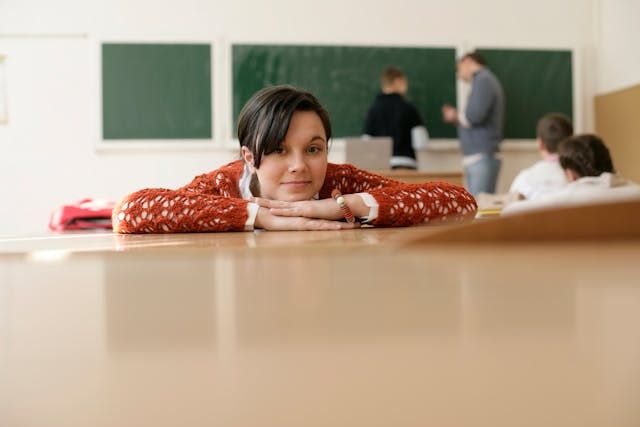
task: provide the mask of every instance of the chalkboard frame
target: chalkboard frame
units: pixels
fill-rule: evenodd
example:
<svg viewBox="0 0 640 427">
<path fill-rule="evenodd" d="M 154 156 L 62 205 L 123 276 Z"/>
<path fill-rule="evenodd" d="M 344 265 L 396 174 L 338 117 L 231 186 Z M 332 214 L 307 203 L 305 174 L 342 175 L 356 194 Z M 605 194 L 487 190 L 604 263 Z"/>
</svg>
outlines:
<svg viewBox="0 0 640 427">
<path fill-rule="evenodd" d="M 92 40 L 90 68 L 92 77 L 91 81 L 92 91 L 95 95 L 95 102 L 91 103 L 90 107 L 93 132 L 93 148 L 96 153 L 136 153 L 159 152 L 211 152 L 219 150 L 219 141 L 223 139 L 218 131 L 220 124 L 220 115 L 217 89 L 217 81 L 221 78 L 220 71 L 220 47 L 219 40 L 175 37 L 147 37 L 143 36 L 134 38 L 124 37 L 113 37 L 96 39 Z M 210 87 L 210 136 L 206 138 L 154 138 L 144 139 L 130 138 L 112 139 L 104 138 L 103 107 L 103 78 L 102 74 L 103 66 L 103 58 L 102 49 L 105 44 L 116 44 L 120 45 L 133 44 L 168 45 L 205 45 L 209 47 L 210 57 L 209 69 L 210 73 L 209 83 Z"/>
<path fill-rule="evenodd" d="M 191 152 L 204 152 L 227 151 L 237 149 L 237 142 L 233 124 L 236 117 L 233 117 L 232 58 L 232 48 L 234 44 L 280 44 L 276 40 L 260 41 L 241 39 L 209 39 L 159 38 L 137 37 L 136 39 L 122 38 L 94 39 L 90 51 L 90 82 L 94 96 L 89 108 L 88 118 L 91 123 L 93 146 L 95 152 L 102 153 Z M 213 138 L 209 140 L 120 140 L 116 143 L 112 140 L 103 140 L 102 135 L 101 60 L 101 47 L 103 43 L 203 43 L 211 45 L 212 95 L 212 124 Z M 584 97 L 582 86 L 581 50 L 576 46 L 530 46 L 526 47 L 509 45 L 489 44 L 477 47 L 481 49 L 550 50 L 567 50 L 572 52 L 573 94 L 573 110 L 574 128 L 578 131 L 583 131 L 584 114 L 589 109 L 581 103 Z M 459 149 L 456 136 L 448 138 L 432 138 L 428 150 L 447 151 Z M 525 148 L 533 139 L 520 139 L 506 138 L 503 144 L 504 148 L 512 147 Z M 474 48 L 470 43 L 456 45 L 456 58 Z M 425 45 L 408 43 L 400 45 L 375 44 L 381 47 L 425 47 Z M 459 105 L 462 94 L 460 81 L 456 87 L 457 104 Z M 432 43 L 426 47 L 450 47 L 450 45 Z M 372 47 L 365 44 L 350 44 L 350 46 Z M 331 44 L 309 43 L 311 45 L 324 45 L 331 46 Z"/>
<path fill-rule="evenodd" d="M 335 48 L 374 49 L 387 50 L 391 49 L 404 50 L 418 50 L 446 52 L 450 57 L 450 77 L 449 84 L 452 95 L 442 101 L 432 105 L 431 120 L 427 116 L 419 105 L 418 107 L 429 129 L 429 123 L 434 123 L 434 116 L 440 121 L 440 105 L 445 102 L 456 104 L 456 91 L 455 70 L 456 46 L 449 44 L 409 44 L 397 45 L 377 44 L 373 45 L 363 44 L 356 44 L 294 43 L 234 41 L 230 44 L 230 57 L 229 66 L 230 70 L 231 90 L 228 102 L 230 102 L 231 130 L 233 137 L 235 137 L 235 126 L 237 122 L 237 115 L 241 106 L 236 99 L 236 87 L 234 65 L 235 60 L 233 51 L 235 47 L 296 48 L 311 48 L 330 49 Z M 379 75 L 385 67 L 381 67 L 367 80 L 375 89 L 368 92 L 368 102 L 362 112 L 362 121 L 363 123 L 367 109 L 379 91 Z M 437 127 L 444 128 L 445 137 L 436 135 L 436 139 L 452 140 L 456 138 L 454 127 L 438 122 Z M 356 136 L 362 133 L 360 128 L 359 131 L 341 135 L 340 132 L 334 132 L 334 139 L 340 139 L 344 137 Z M 408 75 L 410 87 L 408 97 L 412 102 L 411 82 L 416 80 L 409 69 Z"/>
<path fill-rule="evenodd" d="M 577 89 L 581 86 L 580 49 L 575 46 L 519 46 L 494 44 L 474 47 L 468 43 L 459 44 L 454 48 L 456 60 L 465 53 L 472 51 L 476 48 L 480 50 L 512 50 L 522 52 L 532 51 L 565 52 L 570 53 L 570 75 L 571 87 L 570 92 L 571 116 L 575 129 L 582 129 L 583 125 L 584 107 L 582 103 L 582 92 Z M 313 43 L 301 43 L 253 42 L 244 40 L 230 42 L 229 47 L 231 58 L 229 62 L 231 86 L 233 86 L 233 46 L 238 45 L 261 45 L 272 46 L 276 45 L 291 46 L 349 47 L 382 48 L 388 47 L 407 48 L 450 48 L 450 45 L 440 45 L 436 44 L 424 45 L 407 44 L 399 45 L 386 45 L 382 44 L 370 45 L 349 44 L 345 45 L 335 44 L 337 45 Z M 439 150 L 457 147 L 457 135 L 444 137 L 432 136 L 432 143 L 426 148 Z M 535 136 L 530 133 L 530 137 L 520 138 L 505 134 L 504 143 L 514 143 L 524 148 L 525 143 L 535 141 Z M 233 138 L 233 127 L 237 119 L 234 115 L 234 87 L 225 102 L 232 104 L 227 113 L 227 121 L 232 121 L 231 133 Z M 464 84 L 457 80 L 455 88 L 456 94 L 456 105 L 462 105 L 464 97 Z"/>
<path fill-rule="evenodd" d="M 578 100 L 580 91 L 576 91 L 577 71 L 576 63 L 577 49 L 564 47 L 551 48 L 496 46 L 477 46 L 474 50 L 478 51 L 487 61 L 488 68 L 494 72 L 503 85 L 506 101 L 506 120 L 504 132 L 504 140 L 520 142 L 535 140 L 535 128 L 537 121 L 542 115 L 552 112 L 560 112 L 565 114 L 572 120 L 575 129 L 581 129 L 581 109 Z M 514 129 L 513 121 L 509 122 L 509 113 L 513 114 L 513 101 L 515 96 L 535 92 L 535 88 L 518 89 L 515 94 L 509 90 L 511 76 L 503 77 L 500 68 L 492 64 L 491 53 L 505 54 L 514 53 L 528 56 L 548 54 L 557 55 L 569 55 L 569 71 L 568 80 L 570 84 L 569 91 L 569 98 L 562 101 L 570 109 L 553 108 L 560 105 L 557 101 L 553 107 L 541 109 L 536 113 L 532 113 L 524 117 L 518 117 L 518 121 L 529 123 L 525 125 L 521 124 L 522 128 Z M 535 70 L 527 70 L 515 77 L 521 78 L 528 73 L 535 73 Z M 516 99 L 516 107 L 522 107 L 521 99 Z M 472 50 L 460 52 L 459 57 L 465 53 Z"/>
</svg>

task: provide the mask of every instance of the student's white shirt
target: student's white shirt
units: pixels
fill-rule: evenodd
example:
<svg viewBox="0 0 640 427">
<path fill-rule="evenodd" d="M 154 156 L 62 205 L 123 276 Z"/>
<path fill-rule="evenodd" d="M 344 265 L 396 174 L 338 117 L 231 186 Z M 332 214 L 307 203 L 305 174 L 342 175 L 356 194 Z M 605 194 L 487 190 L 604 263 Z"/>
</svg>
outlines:
<svg viewBox="0 0 640 427">
<path fill-rule="evenodd" d="M 536 200 L 541 197 L 555 192 L 567 185 L 567 180 L 563 170 L 560 165 L 557 156 L 549 156 L 549 157 L 536 163 L 532 166 L 521 171 L 513 181 L 509 191 L 511 193 L 519 193 L 528 200 Z"/>
<path fill-rule="evenodd" d="M 632 199 L 640 199 L 640 186 L 611 173 L 604 173 L 597 177 L 583 177 L 568 184 L 563 188 L 534 200 L 528 200 L 511 203 L 502 210 L 502 215 L 507 215 L 537 210 L 552 209 L 550 208 L 620 201 Z"/>
<path fill-rule="evenodd" d="M 428 145 L 429 138 L 429 134 L 427 128 L 423 125 L 419 125 L 421 126 L 416 126 L 411 129 L 412 148 L 416 151 L 424 150 Z"/>
</svg>

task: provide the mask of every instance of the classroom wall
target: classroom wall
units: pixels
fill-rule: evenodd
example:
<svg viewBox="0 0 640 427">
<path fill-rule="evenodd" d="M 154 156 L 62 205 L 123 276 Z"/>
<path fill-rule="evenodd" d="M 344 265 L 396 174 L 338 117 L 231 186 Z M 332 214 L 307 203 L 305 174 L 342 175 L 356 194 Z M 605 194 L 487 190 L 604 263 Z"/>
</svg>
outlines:
<svg viewBox="0 0 640 427">
<path fill-rule="evenodd" d="M 577 48 L 575 95 L 584 103 L 576 118 L 579 129 L 592 129 L 591 100 L 595 92 L 594 35 L 592 0 L 485 1 L 457 0 L 446 2 L 430 0 L 412 0 L 400 3 L 381 0 L 302 2 L 293 0 L 251 1 L 211 1 L 105 0 L 89 2 L 85 0 L 3 0 L 0 4 L 0 54 L 7 54 L 7 80 L 10 122 L 0 127 L 0 234 L 43 232 L 50 212 L 57 205 L 89 196 L 115 199 L 130 191 L 146 186 L 177 187 L 198 173 L 210 170 L 235 157 L 235 149 L 219 148 L 233 135 L 230 126 L 228 44 L 234 42 L 304 43 L 325 44 L 473 46 L 526 48 Z M 100 151 L 95 148 L 100 139 L 98 54 L 100 41 L 143 41 L 214 42 L 214 92 L 219 93 L 214 102 L 214 144 L 167 149 L 162 143 L 130 150 Z M 442 152 L 420 153 L 424 164 L 446 169 L 459 168 L 459 155 L 448 148 Z M 535 160 L 535 152 L 529 147 L 528 155 Z M 502 177 L 501 189 L 510 180 Z"/>
<path fill-rule="evenodd" d="M 597 20 L 594 25 L 598 56 L 597 69 L 597 94 L 604 94 L 626 88 L 640 83 L 640 21 L 640 0 L 599 0 L 597 4 Z"/>
<path fill-rule="evenodd" d="M 640 0 L 600 0 L 597 5 L 598 14 L 594 29 L 597 41 L 598 67 L 595 103 L 595 131 L 602 136 L 609 148 L 618 172 L 630 179 L 640 183 L 640 147 L 638 143 L 640 136 L 640 73 L 640 24 Z"/>
</svg>

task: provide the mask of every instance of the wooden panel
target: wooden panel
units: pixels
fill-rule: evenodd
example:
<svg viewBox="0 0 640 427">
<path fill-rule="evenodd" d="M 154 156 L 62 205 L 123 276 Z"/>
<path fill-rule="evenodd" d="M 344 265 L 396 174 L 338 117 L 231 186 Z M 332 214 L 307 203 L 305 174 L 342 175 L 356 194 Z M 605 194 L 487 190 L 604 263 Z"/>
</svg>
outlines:
<svg viewBox="0 0 640 427">
<path fill-rule="evenodd" d="M 615 167 L 623 176 L 640 183 L 640 84 L 629 88 L 611 93 L 598 96 L 595 99 L 596 131 L 604 140 L 611 152 Z"/>
<path fill-rule="evenodd" d="M 422 234 L 418 230 L 415 241 L 408 246 L 417 246 L 443 243 L 514 242 L 560 241 L 593 241 L 640 240 L 640 220 L 638 216 L 640 209 L 640 198 L 628 201 L 593 205 L 576 206 L 527 212 L 521 214 L 474 222 L 458 226 L 445 226 L 439 231 Z"/>
</svg>

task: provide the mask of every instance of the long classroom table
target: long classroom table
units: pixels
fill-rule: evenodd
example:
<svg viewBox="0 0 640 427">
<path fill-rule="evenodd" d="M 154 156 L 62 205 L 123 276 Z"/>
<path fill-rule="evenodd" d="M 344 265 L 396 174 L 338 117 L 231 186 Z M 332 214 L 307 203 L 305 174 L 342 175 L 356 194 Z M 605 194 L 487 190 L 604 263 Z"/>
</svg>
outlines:
<svg viewBox="0 0 640 427">
<path fill-rule="evenodd" d="M 639 426 L 640 382 L 640 242 L 609 243 L 465 244 L 406 246 L 407 242 L 438 227 L 418 227 L 402 229 L 368 229 L 328 232 L 266 232 L 132 236 L 85 233 L 0 237 L 0 427 L 79 426 L 419 426 Z"/>
</svg>

